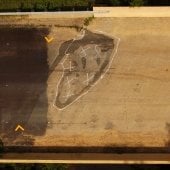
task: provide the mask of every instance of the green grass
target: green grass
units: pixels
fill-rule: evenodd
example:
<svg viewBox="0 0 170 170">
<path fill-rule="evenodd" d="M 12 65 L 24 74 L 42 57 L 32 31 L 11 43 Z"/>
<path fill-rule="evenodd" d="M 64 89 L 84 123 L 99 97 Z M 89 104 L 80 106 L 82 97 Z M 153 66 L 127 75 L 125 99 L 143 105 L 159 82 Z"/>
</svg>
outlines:
<svg viewBox="0 0 170 170">
<path fill-rule="evenodd" d="M 88 6 L 88 0 L 0 0 L 0 11 L 19 11 L 17 10 L 25 11 L 29 11 L 33 10 L 38 11 L 51 10 L 55 10 L 62 7 L 72 6 L 70 7 L 79 6 Z"/>
<path fill-rule="evenodd" d="M 95 16 L 90 16 L 92 17 L 85 18 L 84 21 L 84 26 L 87 26 L 93 21 L 94 17 Z"/>
</svg>

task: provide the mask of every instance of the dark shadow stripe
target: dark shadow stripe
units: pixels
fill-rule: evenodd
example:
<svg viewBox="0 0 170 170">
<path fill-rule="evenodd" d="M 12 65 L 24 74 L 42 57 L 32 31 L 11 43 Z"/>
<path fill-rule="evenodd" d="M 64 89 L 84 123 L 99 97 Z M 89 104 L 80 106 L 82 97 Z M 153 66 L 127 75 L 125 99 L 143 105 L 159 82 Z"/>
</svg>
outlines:
<svg viewBox="0 0 170 170">
<path fill-rule="evenodd" d="M 44 147 L 30 146 L 7 146 L 3 148 L 3 153 L 26 153 L 24 152 L 31 153 L 114 153 L 118 154 L 131 153 L 170 153 L 170 147 L 66 147 L 62 146 L 54 147 L 48 146 Z"/>
</svg>

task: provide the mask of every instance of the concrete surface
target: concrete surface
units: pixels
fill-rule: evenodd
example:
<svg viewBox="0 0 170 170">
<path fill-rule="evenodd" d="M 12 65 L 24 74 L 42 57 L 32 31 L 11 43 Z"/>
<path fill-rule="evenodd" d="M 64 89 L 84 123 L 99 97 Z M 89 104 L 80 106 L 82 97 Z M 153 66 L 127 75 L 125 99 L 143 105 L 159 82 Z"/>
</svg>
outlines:
<svg viewBox="0 0 170 170">
<path fill-rule="evenodd" d="M 22 68 L 18 69 L 16 63 L 18 57 L 24 56 L 28 59 L 34 57 L 41 60 L 42 50 L 37 44 L 44 44 L 46 51 L 46 58 L 43 62 L 47 63 L 48 73 L 46 78 L 36 86 L 34 82 L 29 80 L 25 85 L 20 79 L 16 82 L 9 79 L 11 87 L 7 87 L 8 83 L 1 82 L 1 88 L 0 99 L 2 107 L 0 109 L 1 132 L 1 137 L 4 144 L 9 146 L 14 145 L 31 145 L 48 147 L 49 146 L 94 146 L 98 147 L 102 146 L 107 147 L 163 147 L 168 148 L 170 143 L 170 109 L 169 105 L 170 99 L 170 76 L 169 72 L 170 68 L 170 30 L 170 19 L 168 14 L 161 18 L 154 14 L 158 17 L 123 17 L 110 17 L 100 18 L 96 17 L 90 24 L 87 29 L 93 32 L 99 31 L 101 35 L 112 37 L 119 37 L 120 43 L 111 66 L 107 73 L 93 88 L 90 88 L 88 93 L 68 107 L 62 110 L 55 108 L 53 104 L 56 96 L 57 86 L 63 71 L 61 65 L 62 59 L 55 68 L 51 68 L 59 53 L 59 50 L 62 44 L 71 40 L 81 34 L 73 27 L 69 27 L 75 25 L 82 26 L 85 18 L 51 18 L 31 19 L 27 16 L 21 17 L 0 17 L 1 23 L 1 29 L 12 24 L 13 30 L 20 30 L 32 27 L 38 30 L 36 36 L 41 37 L 37 41 L 35 37 L 31 39 L 32 43 L 28 41 L 29 35 L 25 41 L 24 37 L 26 33 L 19 35 L 12 39 L 13 32 L 6 29 L 5 30 L 10 33 L 2 34 L 0 54 L 1 70 L 1 81 L 4 80 L 11 74 L 9 70 L 18 70 L 18 72 L 12 71 L 12 75 L 18 76 L 19 70 L 22 72 L 29 66 L 29 62 L 20 60 L 20 64 L 24 63 Z M 29 99 L 21 97 L 27 92 L 21 91 L 16 96 L 20 95 L 20 101 L 16 98 L 10 97 L 21 85 L 23 90 L 27 87 L 32 89 Z M 24 132 L 20 131 L 15 134 L 13 123 L 22 123 L 20 118 L 24 117 L 25 111 L 29 113 L 22 126 L 26 129 Z M 46 36 L 55 38 L 51 43 L 47 43 L 44 38 Z M 47 28 L 49 32 L 41 35 L 40 28 Z M 11 103 L 22 103 L 17 105 L 14 104 L 10 107 L 7 106 L 9 96 Z M 30 106 L 29 100 L 35 104 L 30 112 Z M 37 49 L 39 53 L 31 54 L 28 52 Z M 30 77 L 34 77 L 35 73 L 29 71 Z M 44 120 L 40 118 L 44 112 L 46 116 Z M 9 125 L 5 125 L 6 119 L 10 120 Z M 14 91 L 4 91 L 5 87 Z M 43 133 L 35 133 L 42 129 L 43 129 Z M 31 139 L 31 143 L 27 143 L 27 139 Z M 16 115 L 12 112 L 15 107 Z M 41 69 L 37 73 L 41 76 Z M 5 107 L 9 113 L 3 111 Z M 41 126 L 45 119 L 45 126 Z M 8 48 L 9 43 L 14 45 Z M 38 78 L 33 80 L 35 81 L 41 80 Z M 5 132 L 11 129 L 9 134 Z M 39 88 L 43 88 L 43 93 Z M 37 100 L 32 101 L 32 97 Z M 9 62 L 5 61 L 8 57 Z M 8 39 L 5 35 L 9 35 Z M 4 75 L 8 72 L 8 76 Z M 25 108 L 24 112 L 21 108 Z"/>
<path fill-rule="evenodd" d="M 93 8 L 94 16 L 97 17 L 170 17 L 170 7 L 95 7 Z"/>
<path fill-rule="evenodd" d="M 170 164 L 170 155 L 168 154 L 138 154 L 110 154 L 99 154 L 93 153 L 89 154 L 81 153 L 77 154 L 73 153 L 66 153 L 68 154 L 62 153 L 34 153 L 9 153 L 3 155 L 0 160 L 0 163 L 53 163 L 80 164 L 127 164 L 151 164 L 149 165 L 156 164 Z"/>
</svg>

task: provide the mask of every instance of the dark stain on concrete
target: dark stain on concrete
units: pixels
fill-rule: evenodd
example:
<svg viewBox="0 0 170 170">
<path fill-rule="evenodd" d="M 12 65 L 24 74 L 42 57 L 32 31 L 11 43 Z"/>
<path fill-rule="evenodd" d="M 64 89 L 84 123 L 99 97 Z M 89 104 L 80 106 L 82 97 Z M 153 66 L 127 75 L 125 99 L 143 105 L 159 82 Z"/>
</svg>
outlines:
<svg viewBox="0 0 170 170">
<path fill-rule="evenodd" d="M 57 66 L 64 57 L 66 57 L 66 53 L 72 56 L 68 59 L 73 63 L 77 63 L 74 69 L 74 70 L 65 69 L 64 71 L 64 75 L 62 78 L 58 87 L 58 93 L 56 97 L 55 104 L 58 108 L 62 109 L 67 106 L 73 102 L 79 97 L 90 89 L 92 85 L 94 85 L 98 79 L 100 79 L 101 75 L 105 72 L 108 67 L 110 62 L 111 62 L 111 55 L 113 51 L 114 47 L 114 39 L 109 37 L 102 34 L 94 33 L 88 30 L 84 30 L 85 34 L 83 38 L 82 39 L 74 40 L 70 40 L 62 44 L 59 50 L 59 54 L 56 59 L 52 67 L 52 70 Z M 77 79 L 77 82 L 72 83 L 70 89 L 74 92 L 73 94 L 66 98 L 64 93 L 69 88 L 65 87 L 65 83 L 66 84 L 68 79 Z M 84 75 L 85 79 L 87 74 L 94 77 L 85 85 L 81 82 L 80 82 Z M 91 48 L 89 54 L 85 54 L 83 50 L 81 51 L 83 52 L 77 52 L 80 50 L 84 48 L 88 48 L 90 47 Z M 76 77 L 77 73 L 79 73 L 79 77 Z M 97 48 L 98 52 L 95 52 L 96 48 Z M 107 55 L 102 55 L 102 54 L 106 54 Z M 96 67 L 94 66 L 97 65 Z"/>
<path fill-rule="evenodd" d="M 47 82 L 48 74 L 49 70 L 47 62 L 47 50 L 46 43 L 44 40 L 44 36 L 46 36 L 49 32 L 47 28 L 16 28 L 4 27 L 0 29 L 0 135 L 5 145 L 33 145 L 34 141 L 32 135 L 42 135 L 45 133 L 47 125 L 47 98 L 46 94 Z M 22 126 L 25 130 L 24 132 L 19 131 L 15 132 L 14 130 L 18 124 Z M 43 107 L 43 111 L 38 112 L 34 111 L 35 107 Z M 43 93 L 43 103 L 39 102 L 39 98 Z"/>
</svg>

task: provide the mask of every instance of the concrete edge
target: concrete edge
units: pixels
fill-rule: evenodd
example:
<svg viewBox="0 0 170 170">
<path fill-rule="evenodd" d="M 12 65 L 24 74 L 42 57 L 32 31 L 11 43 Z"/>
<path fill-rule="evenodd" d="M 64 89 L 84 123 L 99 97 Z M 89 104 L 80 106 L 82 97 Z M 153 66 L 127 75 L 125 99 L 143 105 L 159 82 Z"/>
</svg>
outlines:
<svg viewBox="0 0 170 170">
<path fill-rule="evenodd" d="M 18 154 L 14 153 L 7 153 L 9 154 L 5 154 L 0 157 L 0 163 L 57 163 L 78 164 L 170 164 L 170 154 L 119 154 L 97 154 L 89 153 L 91 154 L 79 153 L 50 153 L 52 154 L 46 153 L 36 153 L 38 154 L 32 153 L 22 153 Z"/>
<path fill-rule="evenodd" d="M 93 11 L 74 11 L 70 12 L 71 11 L 67 12 L 10 12 L 0 13 L 0 16 L 29 16 L 31 18 L 80 18 L 89 17 L 94 15 Z"/>
<path fill-rule="evenodd" d="M 93 7 L 93 11 L 68 11 L 56 12 L 14 12 L 0 13 L 0 16 L 28 16 L 31 18 L 81 18 L 93 16 L 96 17 L 170 17 L 170 7 Z"/>
<path fill-rule="evenodd" d="M 170 17 L 170 7 L 95 7 L 93 8 L 94 16 L 95 17 Z"/>
</svg>

